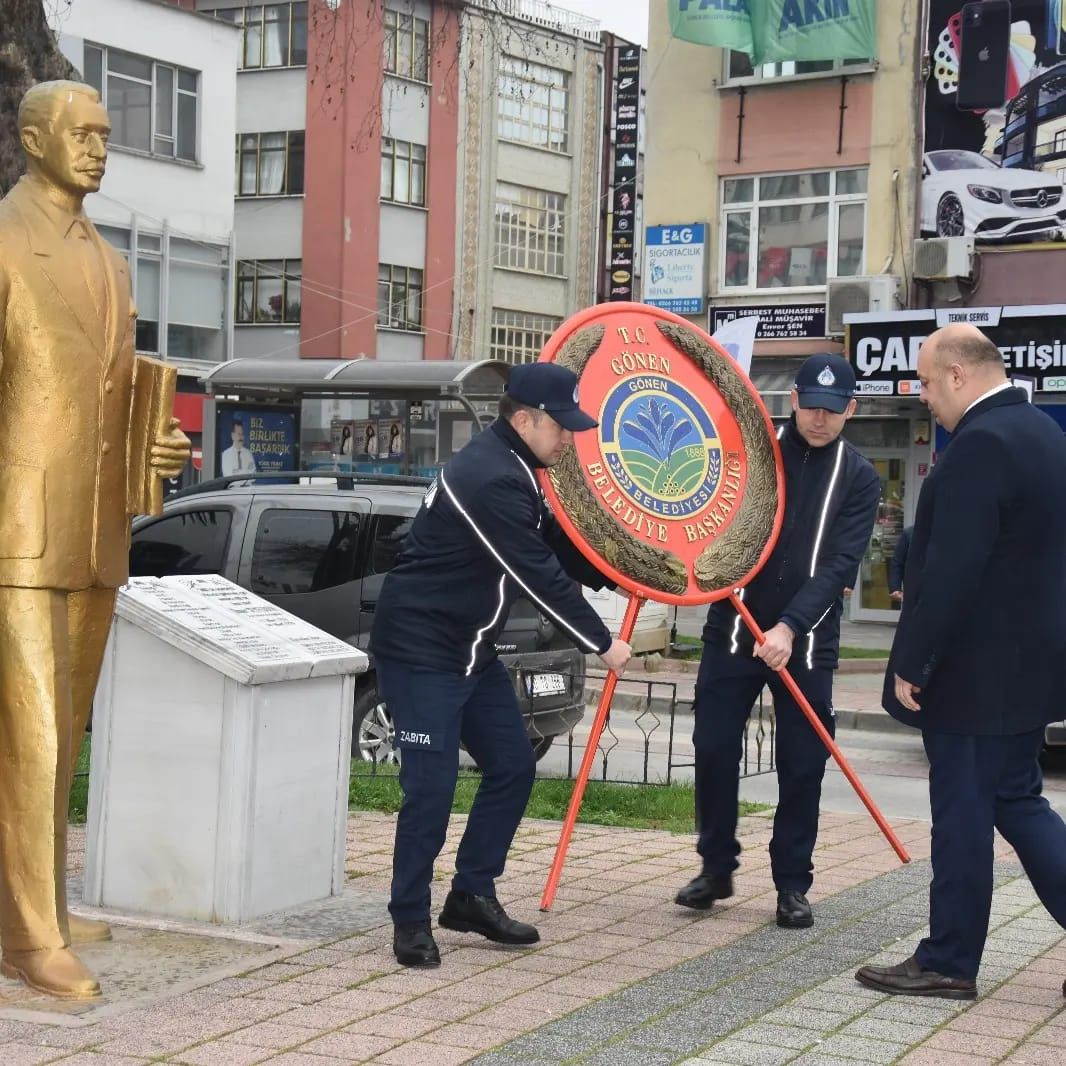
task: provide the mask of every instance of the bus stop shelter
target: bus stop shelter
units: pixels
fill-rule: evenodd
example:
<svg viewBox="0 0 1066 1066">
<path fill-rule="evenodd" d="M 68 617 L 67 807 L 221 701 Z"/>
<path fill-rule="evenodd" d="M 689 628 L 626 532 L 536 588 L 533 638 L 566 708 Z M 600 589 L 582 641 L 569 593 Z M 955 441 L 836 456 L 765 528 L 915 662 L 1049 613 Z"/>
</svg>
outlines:
<svg viewBox="0 0 1066 1066">
<path fill-rule="evenodd" d="M 411 471 L 411 404 L 429 401 L 456 404 L 468 414 L 474 426 L 481 428 L 496 415 L 494 406 L 503 392 L 511 365 L 499 360 L 463 361 L 448 360 L 382 361 L 363 357 L 351 360 L 238 358 L 217 365 L 200 378 L 206 392 L 203 443 L 205 476 L 213 476 L 216 451 L 216 399 L 282 406 L 300 405 L 305 399 L 341 399 L 403 402 L 405 453 L 402 460 L 402 473 Z M 492 404 L 491 412 L 477 409 Z"/>
</svg>

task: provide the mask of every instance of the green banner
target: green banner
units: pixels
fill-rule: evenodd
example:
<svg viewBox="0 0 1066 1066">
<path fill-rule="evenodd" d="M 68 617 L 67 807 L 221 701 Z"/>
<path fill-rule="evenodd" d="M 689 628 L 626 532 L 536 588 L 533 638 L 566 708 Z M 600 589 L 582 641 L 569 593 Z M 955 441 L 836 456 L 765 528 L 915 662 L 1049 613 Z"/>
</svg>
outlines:
<svg viewBox="0 0 1066 1066">
<path fill-rule="evenodd" d="M 751 55 L 754 49 L 752 29 L 752 14 L 748 0 L 668 0 L 668 13 L 672 36 L 689 42 L 739 51 Z"/>
<path fill-rule="evenodd" d="M 876 0 L 668 0 L 668 11 L 672 35 L 680 40 L 744 52 L 750 56 L 754 66 L 768 61 L 870 59 L 876 57 Z"/>
<path fill-rule="evenodd" d="M 752 0 L 752 22 L 764 32 L 755 34 L 758 55 L 753 56 L 753 63 L 780 61 L 871 59 L 876 57 L 876 33 L 875 0 Z"/>
</svg>

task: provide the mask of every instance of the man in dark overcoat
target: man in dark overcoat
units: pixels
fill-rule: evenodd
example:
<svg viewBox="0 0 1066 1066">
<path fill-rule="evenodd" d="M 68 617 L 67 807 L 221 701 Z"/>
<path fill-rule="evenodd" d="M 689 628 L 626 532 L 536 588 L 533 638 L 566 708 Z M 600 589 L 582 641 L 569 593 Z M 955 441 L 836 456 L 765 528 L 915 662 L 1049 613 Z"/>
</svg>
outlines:
<svg viewBox="0 0 1066 1066">
<path fill-rule="evenodd" d="M 1066 926 L 1066 826 L 1043 797 L 1039 757 L 1046 723 L 1064 717 L 1063 676 L 1066 671 L 1066 439 L 1056 423 L 1008 382 L 1000 350 L 973 325 L 957 324 L 936 331 L 924 342 L 917 361 L 922 400 L 952 437 L 922 488 L 904 577 L 902 609 L 886 676 L 884 706 L 894 718 L 920 729 L 930 765 L 933 877 L 930 893 L 930 930 L 909 960 L 892 967 L 865 966 L 856 975 L 861 984 L 890 993 L 972 999 L 987 932 L 993 888 L 994 830 L 998 830 L 1015 850 L 1041 901 L 1060 924 Z"/>
</svg>

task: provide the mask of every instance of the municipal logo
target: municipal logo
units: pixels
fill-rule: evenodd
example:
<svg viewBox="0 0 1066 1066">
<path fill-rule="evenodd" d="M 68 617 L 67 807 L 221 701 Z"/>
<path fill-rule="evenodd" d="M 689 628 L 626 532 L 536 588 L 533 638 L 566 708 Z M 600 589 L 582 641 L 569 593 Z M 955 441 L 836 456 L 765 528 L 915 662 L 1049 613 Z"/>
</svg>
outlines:
<svg viewBox="0 0 1066 1066">
<path fill-rule="evenodd" d="M 602 453 L 617 488 L 641 508 L 655 515 L 672 518 L 696 515 L 711 503 L 722 475 L 722 448 L 717 429 L 703 406 L 681 385 L 663 376 L 648 374 L 620 382 L 608 394 L 600 416 Z"/>
</svg>

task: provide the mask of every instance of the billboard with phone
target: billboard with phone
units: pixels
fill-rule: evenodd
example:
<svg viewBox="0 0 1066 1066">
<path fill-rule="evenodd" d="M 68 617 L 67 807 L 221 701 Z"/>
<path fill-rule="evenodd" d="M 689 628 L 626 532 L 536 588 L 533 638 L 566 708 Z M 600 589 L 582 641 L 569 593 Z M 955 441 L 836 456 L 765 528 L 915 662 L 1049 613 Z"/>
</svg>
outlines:
<svg viewBox="0 0 1066 1066">
<path fill-rule="evenodd" d="M 931 0 L 928 46 L 932 61 L 926 95 L 920 228 L 924 236 L 969 236 L 982 243 L 1015 244 L 1062 240 L 1066 229 L 1066 0 L 985 0 L 981 3 L 961 3 L 957 0 Z"/>
</svg>

